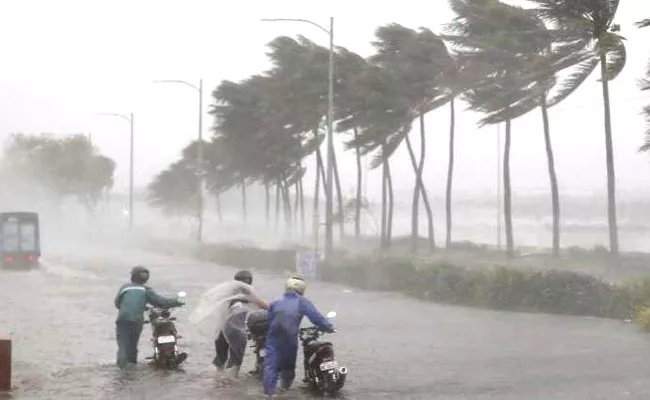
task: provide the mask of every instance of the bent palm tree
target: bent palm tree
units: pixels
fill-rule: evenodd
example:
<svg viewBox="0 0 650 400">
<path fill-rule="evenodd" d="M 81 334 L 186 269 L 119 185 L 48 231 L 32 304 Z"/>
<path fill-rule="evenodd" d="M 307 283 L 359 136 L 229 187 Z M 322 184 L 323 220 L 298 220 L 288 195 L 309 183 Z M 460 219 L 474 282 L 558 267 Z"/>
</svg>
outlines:
<svg viewBox="0 0 650 400">
<path fill-rule="evenodd" d="M 650 152 L 650 105 L 648 105 L 643 108 L 642 113 L 644 116 L 648 128 L 645 133 L 644 138 L 644 143 L 639 150 L 643 152 Z M 645 73 L 645 77 L 639 81 L 639 86 L 642 91 L 650 90 L 650 64 L 649 62 Z M 641 28 L 650 27 L 650 19 L 645 19 L 637 23 L 637 26 Z"/>
<path fill-rule="evenodd" d="M 530 11 L 495 1 L 480 1 L 450 0 L 450 5 L 457 16 L 447 29 L 455 35 L 447 38 L 460 48 L 458 56 L 472 72 L 472 76 L 483 77 L 473 83 L 472 88 L 463 94 L 463 98 L 468 101 L 472 109 L 487 114 L 480 122 L 480 126 L 505 122 L 506 132 L 503 163 L 505 232 L 508 258 L 514 255 L 514 238 L 512 220 L 510 169 L 511 121 L 533 110 L 537 105 L 539 86 L 526 69 L 526 59 L 531 51 L 539 52 L 544 48 L 545 40 L 540 35 L 540 21 L 532 17 Z"/>
<path fill-rule="evenodd" d="M 627 55 L 623 37 L 618 34 L 620 26 L 613 24 L 620 0 L 594 0 L 586 1 L 564 0 L 530 0 L 538 6 L 537 10 L 540 16 L 551 24 L 560 34 L 557 40 L 581 49 L 592 56 L 584 64 L 590 66 L 592 71 L 600 64 L 600 78 L 604 103 L 604 113 L 608 206 L 608 216 L 610 251 L 615 258 L 619 252 L 618 226 L 617 222 L 615 173 L 609 91 L 609 82 L 615 79 L 624 68 Z M 585 68 L 585 79 L 588 74 L 589 68 Z"/>
<path fill-rule="evenodd" d="M 423 181 L 423 174 L 426 152 L 425 114 L 446 103 L 447 99 L 439 100 L 444 93 L 440 88 L 441 78 L 452 62 L 443 41 L 429 30 L 424 28 L 415 31 L 396 24 L 391 24 L 377 28 L 376 35 L 378 40 L 373 43 L 378 52 L 370 59 L 399 82 L 396 95 L 403 98 L 411 110 L 405 118 L 419 119 L 420 135 L 420 157 L 417 161 L 407 132 L 404 137 L 415 174 L 415 184 L 412 208 L 412 252 L 417 251 L 419 240 L 419 200 L 421 195 L 427 212 L 429 245 L 432 252 L 435 248 L 432 210 Z"/>
</svg>

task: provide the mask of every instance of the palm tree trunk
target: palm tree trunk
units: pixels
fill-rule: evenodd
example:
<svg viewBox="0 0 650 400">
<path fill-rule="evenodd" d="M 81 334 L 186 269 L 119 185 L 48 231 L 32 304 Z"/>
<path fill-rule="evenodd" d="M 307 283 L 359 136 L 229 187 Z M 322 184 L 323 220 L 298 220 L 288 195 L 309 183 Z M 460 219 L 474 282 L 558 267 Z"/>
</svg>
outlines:
<svg viewBox="0 0 650 400">
<path fill-rule="evenodd" d="M 317 156 L 317 166 L 318 170 L 317 173 L 320 173 L 321 177 L 321 181 L 323 186 L 324 192 L 325 194 L 327 191 L 327 183 L 324 166 L 323 160 L 322 153 L 318 147 L 316 154 Z"/>
<path fill-rule="evenodd" d="M 294 186 L 295 196 L 294 200 L 293 215 L 293 229 L 298 232 L 299 216 L 299 208 L 300 210 L 299 203 L 300 199 L 299 192 L 299 180 L 297 179 L 293 186 Z M 286 190 L 289 191 L 289 189 Z"/>
<path fill-rule="evenodd" d="M 425 163 L 426 151 L 426 141 L 425 134 L 426 136 L 424 114 L 420 112 L 420 129 L 421 149 L 420 164 L 419 162 L 417 174 L 420 189 L 419 193 L 422 195 L 428 222 L 428 228 L 429 250 L 433 252 L 435 249 L 435 245 L 434 228 L 432 207 L 429 202 L 428 196 L 423 181 L 423 171 Z"/>
<path fill-rule="evenodd" d="M 381 232 L 380 249 L 386 249 L 387 227 L 387 211 L 388 213 L 387 204 L 387 178 L 388 174 L 387 165 L 387 160 L 384 159 L 382 167 L 382 193 L 381 216 Z M 385 143 L 382 147 L 382 153 L 385 153 Z"/>
<path fill-rule="evenodd" d="M 543 122 L 545 143 L 550 182 L 551 186 L 553 224 L 552 233 L 552 247 L 554 257 L 559 257 L 560 253 L 560 212 L 559 191 L 554 159 L 554 154 L 550 134 L 550 125 L 548 115 L 548 110 L 546 100 L 546 94 L 541 95 L 541 106 Z"/>
<path fill-rule="evenodd" d="M 408 135 L 405 137 L 410 160 L 416 176 L 416 191 L 422 192 L 422 197 L 427 215 L 428 221 L 428 229 L 429 249 L 431 252 L 435 251 L 435 242 L 433 224 L 433 215 L 427 192 L 424 188 L 422 174 L 417 164 L 412 144 Z M 418 227 L 418 221 L 416 209 L 419 208 L 419 204 L 414 203 L 416 199 L 414 194 L 412 209 L 412 225 L 411 250 L 414 254 L 417 250 L 419 242 Z M 416 214 L 413 219 L 414 214 Z"/>
<path fill-rule="evenodd" d="M 388 210 L 387 223 L 386 244 L 387 248 L 390 248 L 392 243 L 392 227 L 393 223 L 394 203 L 394 195 L 389 160 L 386 161 L 387 169 L 388 197 Z"/>
<path fill-rule="evenodd" d="M 215 196 L 216 198 L 216 205 L 218 217 L 219 222 L 221 223 L 223 222 L 221 204 L 220 197 L 220 193 L 217 192 Z"/>
<path fill-rule="evenodd" d="M 407 146 L 412 163 L 415 175 L 415 185 L 412 200 L 411 231 L 411 251 L 414 255 L 417 252 L 419 243 L 419 204 L 420 184 L 421 176 L 419 173 L 419 167 L 416 161 L 414 152 L 408 133 L 406 139 Z"/>
<path fill-rule="evenodd" d="M 446 196 L 446 248 L 449 249 L 452 243 L 452 188 L 453 182 L 455 143 L 455 100 L 453 97 L 450 102 L 450 125 L 449 148 L 449 158 L 447 175 Z"/>
<path fill-rule="evenodd" d="M 305 239 L 306 229 L 304 199 L 303 183 L 304 175 L 302 173 L 300 178 L 298 181 L 298 188 L 297 186 L 298 191 L 297 195 L 300 199 L 299 204 L 300 209 L 301 237 Z"/>
<path fill-rule="evenodd" d="M 276 232 L 278 232 L 280 223 L 280 216 L 281 194 L 281 190 L 280 181 L 278 180 L 276 184 L 275 213 L 275 228 Z"/>
<path fill-rule="evenodd" d="M 601 69 L 601 79 L 604 104 L 606 157 L 607 175 L 608 203 L 608 219 L 610 247 L 610 252 L 613 257 L 617 257 L 619 252 L 619 244 L 617 220 L 616 199 L 616 181 L 613 151 L 609 89 L 607 77 L 607 60 L 605 52 L 601 51 L 600 59 Z"/>
<path fill-rule="evenodd" d="M 292 212 L 291 201 L 289 193 L 288 185 L 286 180 L 282 180 L 279 184 L 284 202 L 285 230 L 288 238 L 291 238 L 293 229 L 292 222 Z"/>
<path fill-rule="evenodd" d="M 510 164 L 511 134 L 511 119 L 505 120 L 506 128 L 504 150 L 503 168 L 504 190 L 504 207 L 505 229 L 507 249 L 507 257 L 510 258 L 514 255 L 514 246 L 513 233 L 512 218 L 511 195 Z"/>
<path fill-rule="evenodd" d="M 265 182 L 265 212 L 266 226 L 267 230 L 269 228 L 270 220 L 270 191 L 269 184 Z"/>
<path fill-rule="evenodd" d="M 242 179 L 241 184 L 242 205 L 243 219 L 245 226 L 247 222 L 247 198 L 246 185 L 245 180 Z"/>
<path fill-rule="evenodd" d="M 336 188 L 337 199 L 338 205 L 338 213 L 341 217 L 341 220 L 339 224 L 339 230 L 340 240 L 344 242 L 345 236 L 345 217 L 344 212 L 342 192 L 340 180 L 339 176 L 338 165 L 335 152 L 333 152 L 332 157 L 332 161 L 334 177 Z"/>
<path fill-rule="evenodd" d="M 315 245 L 317 252 L 318 250 L 320 223 L 319 207 L 320 187 L 321 174 L 320 172 L 322 168 L 322 161 L 320 157 L 320 153 L 317 149 L 316 166 L 315 181 L 314 190 L 313 209 L 313 213 L 312 217 L 313 223 L 312 229 L 313 229 Z"/>
<path fill-rule="evenodd" d="M 355 215 L 355 240 L 358 244 L 360 240 L 361 232 L 361 212 L 362 190 L 362 170 L 361 151 L 359 146 L 355 146 L 355 152 L 357 168 L 357 183 L 356 192 Z M 354 140 L 356 144 L 358 137 L 358 130 L 355 126 L 354 131 Z"/>
<path fill-rule="evenodd" d="M 298 225 L 300 222 L 300 214 L 299 216 L 300 208 L 300 188 L 298 187 L 298 183 L 299 179 L 296 179 L 296 181 L 293 185 L 293 189 L 297 196 L 293 200 L 293 228 L 297 233 L 298 229 Z M 287 192 L 291 193 L 291 192 L 287 184 Z"/>
</svg>

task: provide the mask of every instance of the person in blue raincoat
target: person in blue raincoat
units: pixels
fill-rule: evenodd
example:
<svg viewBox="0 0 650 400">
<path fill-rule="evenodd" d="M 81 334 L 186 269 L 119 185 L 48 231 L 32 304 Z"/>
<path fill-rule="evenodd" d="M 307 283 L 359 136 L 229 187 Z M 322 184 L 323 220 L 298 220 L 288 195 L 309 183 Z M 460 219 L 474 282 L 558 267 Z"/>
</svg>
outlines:
<svg viewBox="0 0 650 400">
<path fill-rule="evenodd" d="M 315 325 L 325 332 L 334 332 L 334 328 L 328 319 L 323 316 L 316 308 L 311 301 L 303 297 L 307 284 L 303 279 L 297 276 L 291 276 L 286 282 L 284 295 L 272 303 L 268 310 L 268 321 L 269 325 L 265 350 L 266 354 L 264 362 L 263 381 L 264 391 L 268 398 L 274 398 L 279 377 L 281 392 L 289 389 L 295 378 L 295 371 L 298 346 L 298 337 L 300 325 L 304 315 Z"/>
<path fill-rule="evenodd" d="M 117 365 L 121 367 L 137 363 L 138 345 L 144 322 L 144 312 L 147 304 L 151 304 L 157 307 L 175 307 L 184 305 L 184 303 L 174 298 L 169 298 L 158 295 L 153 289 L 145 285 L 149 278 L 149 270 L 141 266 L 135 266 L 131 272 L 131 282 L 121 286 L 115 298 L 114 303 L 119 312 L 116 321 L 116 337 L 118 346 Z"/>
</svg>

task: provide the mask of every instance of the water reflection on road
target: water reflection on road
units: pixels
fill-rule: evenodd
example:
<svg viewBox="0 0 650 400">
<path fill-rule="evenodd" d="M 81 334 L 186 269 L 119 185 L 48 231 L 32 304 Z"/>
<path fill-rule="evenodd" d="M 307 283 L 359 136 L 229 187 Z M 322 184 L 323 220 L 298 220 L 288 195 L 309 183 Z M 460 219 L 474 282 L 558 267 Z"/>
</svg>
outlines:
<svg viewBox="0 0 650 400">
<path fill-rule="evenodd" d="M 262 397 L 259 383 L 251 377 L 236 385 L 225 384 L 211 367 L 212 349 L 209 339 L 201 336 L 186 320 L 203 291 L 219 282 L 232 277 L 233 269 L 188 260 L 130 251 L 101 252 L 88 250 L 74 255 L 49 256 L 42 271 L 22 272 L 0 271 L 0 295 L 4 304 L 0 309 L 0 334 L 12 333 L 14 338 L 15 399 L 258 399 Z M 633 326 L 614 321 L 585 318 L 495 312 L 425 303 L 392 294 L 351 290 L 342 286 L 312 282 L 307 294 L 323 312 L 333 309 L 339 313 L 335 322 L 340 333 L 329 338 L 335 343 L 340 361 L 349 367 L 350 375 L 342 398 L 351 399 L 584 399 L 650 398 L 650 356 L 650 336 L 638 333 Z M 188 292 L 188 308 L 176 311 L 185 347 L 190 355 L 184 372 L 157 372 L 142 364 L 132 371 L 118 371 L 113 365 L 115 353 L 113 297 L 118 286 L 126 280 L 131 266 L 137 263 L 149 266 L 152 272 L 151 285 L 162 293 Z M 262 296 L 273 298 L 281 293 L 282 277 L 260 273 L 254 278 Z M 140 348 L 142 359 L 149 354 L 148 331 L 146 326 Z M 309 394 L 296 389 L 286 399 L 311 398 Z M 251 367 L 252 359 L 247 358 L 244 369 Z"/>
</svg>

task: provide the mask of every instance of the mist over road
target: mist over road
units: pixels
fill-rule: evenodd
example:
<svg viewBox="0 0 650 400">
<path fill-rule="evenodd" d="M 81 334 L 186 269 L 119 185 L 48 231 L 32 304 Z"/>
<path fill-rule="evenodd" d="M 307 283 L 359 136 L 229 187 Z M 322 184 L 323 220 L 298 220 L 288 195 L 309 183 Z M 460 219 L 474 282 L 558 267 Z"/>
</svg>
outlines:
<svg viewBox="0 0 650 400">
<path fill-rule="evenodd" d="M 4 303 L 0 310 L 0 334 L 12 333 L 14 338 L 15 399 L 261 399 L 261 387 L 254 379 L 246 379 L 236 386 L 225 385 L 210 364 L 213 352 L 209 338 L 201 337 L 187 318 L 204 290 L 233 276 L 235 269 L 206 263 L 119 248 L 101 248 L 69 242 L 44 257 L 44 267 L 41 271 L 24 272 L 0 271 L 0 292 Z M 350 374 L 342 397 L 355 399 L 650 399 L 650 337 L 639 332 L 631 325 L 609 320 L 487 311 L 425 303 L 390 293 L 368 292 L 312 281 L 307 293 L 321 311 L 336 310 L 339 315 L 335 321 L 339 334 L 328 337 L 335 343 L 339 360 L 350 368 Z M 184 373 L 153 372 L 144 364 L 127 373 L 120 372 L 113 364 L 115 355 L 113 298 L 118 286 L 128 279 L 130 268 L 135 264 L 147 265 L 152 271 L 151 285 L 163 295 L 182 290 L 188 291 L 187 309 L 176 310 L 179 329 L 186 338 L 182 341 L 190 355 Z M 279 276 L 257 272 L 254 283 L 264 297 L 271 299 L 281 295 L 283 279 Z M 149 355 L 149 327 L 145 326 L 140 347 L 140 360 Z M 296 389 L 284 398 L 297 399 L 312 397 Z M 253 361 L 249 353 L 243 370 L 248 370 Z"/>
</svg>

